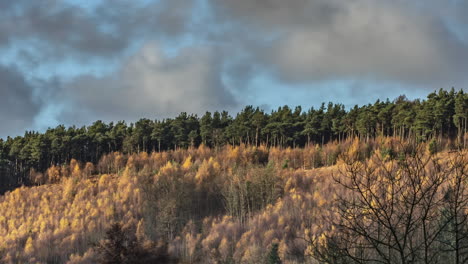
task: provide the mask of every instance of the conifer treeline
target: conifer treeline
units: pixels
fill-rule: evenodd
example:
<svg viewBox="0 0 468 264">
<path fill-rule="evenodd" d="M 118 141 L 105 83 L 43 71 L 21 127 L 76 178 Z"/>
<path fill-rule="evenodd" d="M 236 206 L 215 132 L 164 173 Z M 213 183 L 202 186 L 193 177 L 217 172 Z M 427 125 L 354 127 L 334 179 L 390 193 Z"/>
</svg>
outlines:
<svg viewBox="0 0 468 264">
<path fill-rule="evenodd" d="M 211 113 L 207 112 L 201 117 L 192 114 L 182 113 L 178 117 L 159 120 L 142 119 L 129 125 L 122 121 L 108 124 L 98 120 L 88 127 L 66 127 L 62 125 L 49 129 L 44 133 L 29 131 L 24 136 L 0 140 L 0 192 L 27 183 L 30 170 L 43 171 L 52 165 L 68 163 L 71 159 L 96 163 L 104 154 L 117 151 L 125 153 L 160 151 L 181 148 L 196 147 L 202 144 L 215 148 L 226 144 L 237 145 L 241 144 L 283 147 L 301 147 L 317 144 L 321 145 L 334 140 L 339 141 L 352 137 L 359 137 L 366 140 L 380 136 L 392 136 L 410 140 L 426 141 L 432 139 L 447 138 L 452 139 L 455 147 L 466 147 L 466 140 L 468 113 L 468 94 L 461 90 L 456 92 L 453 88 L 449 91 L 441 89 L 428 95 L 426 100 L 408 100 L 404 95 L 393 100 L 377 101 L 373 104 L 352 107 L 348 112 L 343 104 L 335 103 L 322 104 L 318 109 L 312 108 L 305 112 L 299 105 L 293 109 L 287 106 L 280 107 L 269 114 L 257 107 L 247 106 L 233 118 L 227 111 Z"/>
</svg>

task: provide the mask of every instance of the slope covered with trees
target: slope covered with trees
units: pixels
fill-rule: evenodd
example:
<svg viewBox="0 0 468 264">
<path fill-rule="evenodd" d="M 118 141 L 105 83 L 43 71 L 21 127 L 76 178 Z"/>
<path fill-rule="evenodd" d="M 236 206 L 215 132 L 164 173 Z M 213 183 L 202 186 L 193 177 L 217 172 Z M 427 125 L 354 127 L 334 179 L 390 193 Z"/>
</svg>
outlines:
<svg viewBox="0 0 468 264">
<path fill-rule="evenodd" d="M 353 107 L 347 111 L 343 104 L 335 103 L 322 104 L 319 108 L 304 110 L 299 106 L 293 109 L 287 106 L 281 107 L 269 113 L 251 106 L 246 107 L 234 117 L 225 112 L 208 112 L 201 117 L 184 113 L 174 118 L 159 120 L 142 119 L 129 125 L 122 121 L 107 124 L 99 120 L 87 127 L 66 127 L 62 125 L 49 129 L 44 133 L 29 131 L 23 136 L 0 140 L 0 193 L 22 185 L 31 185 L 29 178 L 31 171 L 43 172 L 52 165 L 58 166 L 69 163 L 72 158 L 81 162 L 97 163 L 106 153 L 119 152 L 126 154 L 145 152 L 172 150 L 180 148 L 197 147 L 201 144 L 210 147 L 216 148 L 226 145 L 238 145 L 242 144 L 271 147 L 299 147 L 321 145 L 334 141 L 340 142 L 346 139 L 357 137 L 366 140 L 384 136 L 390 136 L 419 142 L 433 140 L 438 144 L 444 139 L 451 139 L 451 148 L 463 148 L 467 146 L 468 94 L 453 89 L 448 91 L 442 89 L 428 95 L 426 100 L 408 100 L 403 95 L 392 101 L 377 101 L 373 104 Z"/>
<path fill-rule="evenodd" d="M 157 120 L 140 119 L 136 124 L 95 122 L 92 126 L 82 128 L 58 126 L 43 133 L 28 132 L 23 136 L 0 141 L 0 247 L 0 263 L 342 263 L 465 263 L 468 259 L 468 154 L 466 150 L 468 109 L 468 95 L 462 92 L 440 90 L 429 95 L 426 100 L 408 100 L 404 97 L 345 110 L 343 105 L 331 103 L 305 112 L 298 106 L 294 110 L 286 106 L 270 113 L 248 106 L 232 118 L 227 112 L 207 113 L 200 118 L 184 113 L 173 119 Z"/>
<path fill-rule="evenodd" d="M 468 256 L 468 153 L 464 150 L 434 152 L 428 143 L 411 143 L 395 138 L 380 138 L 364 141 L 357 138 L 338 143 L 302 148 L 257 147 L 244 145 L 209 148 L 205 146 L 161 152 L 124 154 L 116 152 L 106 154 L 95 164 L 72 161 L 65 165 L 51 167 L 43 173 L 36 173 L 31 181 L 39 185 L 34 187 L 21 187 L 0 197 L 0 258 L 4 263 L 149 263 L 158 260 L 170 263 L 425 263 L 462 263 Z"/>
</svg>

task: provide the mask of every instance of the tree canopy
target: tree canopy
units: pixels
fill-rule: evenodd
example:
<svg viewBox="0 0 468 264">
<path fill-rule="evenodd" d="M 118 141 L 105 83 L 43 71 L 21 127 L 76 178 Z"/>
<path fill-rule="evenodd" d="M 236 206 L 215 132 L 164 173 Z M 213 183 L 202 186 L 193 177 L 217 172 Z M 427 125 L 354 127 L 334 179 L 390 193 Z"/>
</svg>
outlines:
<svg viewBox="0 0 468 264">
<path fill-rule="evenodd" d="M 257 146 L 296 147 L 323 145 L 331 141 L 341 141 L 347 138 L 356 137 L 366 140 L 380 136 L 391 136 L 409 140 L 426 141 L 433 139 L 449 138 L 454 140 L 454 147 L 462 148 L 466 147 L 466 141 L 468 110 L 468 94 L 461 90 L 457 91 L 453 88 L 449 91 L 443 89 L 430 93 L 425 100 L 409 100 L 405 96 L 401 96 L 392 101 L 388 100 L 384 101 L 377 100 L 374 104 L 359 106 L 346 110 L 343 104 L 335 103 L 322 104 L 319 108 L 312 108 L 304 110 L 299 106 L 292 108 L 284 106 L 268 113 L 258 107 L 247 106 L 233 117 L 226 111 L 212 113 L 206 112 L 201 118 L 194 114 L 182 113 L 176 117 L 159 120 L 141 119 L 134 123 L 128 124 L 124 121 L 106 123 L 99 120 L 88 126 L 79 127 L 59 125 L 44 132 L 28 131 L 23 136 L 9 137 L 5 140 L 0 139 L 0 192 L 11 189 L 22 184 L 29 184 L 28 177 L 31 170 L 44 171 L 51 166 L 64 164 L 73 159 L 83 162 L 96 163 L 105 154 L 117 151 L 127 153 L 149 152 L 192 147 L 197 147 L 201 144 L 216 148 L 227 144 L 234 145 L 245 144 Z"/>
</svg>

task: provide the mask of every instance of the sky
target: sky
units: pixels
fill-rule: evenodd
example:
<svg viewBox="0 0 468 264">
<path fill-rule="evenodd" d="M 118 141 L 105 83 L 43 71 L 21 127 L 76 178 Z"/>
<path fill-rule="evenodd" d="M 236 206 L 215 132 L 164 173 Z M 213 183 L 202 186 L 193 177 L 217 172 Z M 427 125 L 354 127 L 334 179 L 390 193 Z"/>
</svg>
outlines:
<svg viewBox="0 0 468 264">
<path fill-rule="evenodd" d="M 58 125 L 89 125 L 95 120 L 132 122 L 142 118 L 158 119 L 176 116 L 179 112 L 202 114 L 206 111 L 227 110 L 234 114 L 246 105 L 259 106 L 268 111 L 283 105 L 302 105 L 303 109 L 319 106 L 323 102 L 333 101 L 349 107 L 397 97 L 404 94 L 409 98 L 421 98 L 440 88 L 464 88 L 468 80 L 468 1 L 462 0 L 260 0 L 103 0 L 99 1 L 69 0 L 5 0 L 0 2 L 0 137 L 22 135 L 25 130 L 43 130 Z"/>
</svg>

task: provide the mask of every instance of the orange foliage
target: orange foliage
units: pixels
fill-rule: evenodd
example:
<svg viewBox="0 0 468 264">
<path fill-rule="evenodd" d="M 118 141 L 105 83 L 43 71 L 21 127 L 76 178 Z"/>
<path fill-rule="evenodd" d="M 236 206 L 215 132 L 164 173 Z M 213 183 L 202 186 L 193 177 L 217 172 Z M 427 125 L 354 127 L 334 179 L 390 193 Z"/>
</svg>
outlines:
<svg viewBox="0 0 468 264">
<path fill-rule="evenodd" d="M 341 171 L 346 159 L 363 161 L 373 155 L 389 163 L 375 170 L 391 170 L 390 161 L 411 150 L 397 139 L 378 139 L 365 143 L 357 139 L 340 144 L 330 143 L 324 146 L 311 146 L 304 149 L 253 147 L 243 145 L 234 147 L 228 146 L 214 150 L 202 145 L 197 148 L 149 154 L 145 152 L 129 155 L 111 153 L 103 156 L 96 166 L 90 163 L 82 164 L 73 159 L 68 166 L 52 166 L 43 174 L 31 171 L 31 178 L 37 184 L 50 183 L 45 185 L 27 188 L 21 187 L 0 197 L 0 248 L 4 255 L 2 261 L 6 263 L 47 263 L 51 261 L 63 263 L 94 263 L 96 255 L 89 245 L 103 239 L 106 228 L 113 222 L 120 221 L 127 227 L 132 227 L 139 242 L 144 244 L 158 243 L 162 236 L 152 229 L 166 228 L 168 253 L 188 263 L 215 263 L 233 260 L 237 263 L 259 263 L 265 261 L 266 251 L 274 243 L 279 244 L 279 254 L 284 263 L 302 262 L 313 253 L 311 240 L 326 244 L 326 236 L 335 229 L 327 219 L 338 217 L 331 210 L 336 199 L 334 176 Z M 225 191 L 229 188 L 242 191 L 242 195 L 232 196 L 232 203 L 248 213 L 243 221 L 227 212 Z M 174 218 L 183 226 L 161 227 L 158 221 L 166 220 L 169 225 Z M 149 199 L 147 187 L 158 184 L 160 192 L 150 194 L 155 200 Z M 145 212 L 152 202 L 158 203 L 156 216 Z M 188 213 L 177 213 L 177 205 L 193 210 Z M 449 154 L 440 152 L 438 158 L 448 160 Z M 265 201 L 251 201 L 253 197 Z M 179 197 L 190 201 L 178 201 Z"/>
</svg>

